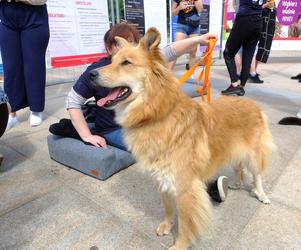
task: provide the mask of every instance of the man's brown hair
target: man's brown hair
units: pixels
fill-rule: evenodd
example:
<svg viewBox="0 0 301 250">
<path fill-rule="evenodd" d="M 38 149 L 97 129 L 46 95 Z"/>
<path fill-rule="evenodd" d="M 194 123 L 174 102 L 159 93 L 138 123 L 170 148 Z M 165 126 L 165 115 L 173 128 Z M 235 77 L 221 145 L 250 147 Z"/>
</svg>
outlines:
<svg viewBox="0 0 301 250">
<path fill-rule="evenodd" d="M 138 31 L 132 24 L 126 23 L 121 23 L 113 26 L 107 31 L 104 37 L 104 41 L 107 51 L 114 45 L 116 45 L 115 36 L 118 36 L 123 38 L 129 41 L 129 42 L 138 43 L 140 38 L 140 35 Z"/>
</svg>

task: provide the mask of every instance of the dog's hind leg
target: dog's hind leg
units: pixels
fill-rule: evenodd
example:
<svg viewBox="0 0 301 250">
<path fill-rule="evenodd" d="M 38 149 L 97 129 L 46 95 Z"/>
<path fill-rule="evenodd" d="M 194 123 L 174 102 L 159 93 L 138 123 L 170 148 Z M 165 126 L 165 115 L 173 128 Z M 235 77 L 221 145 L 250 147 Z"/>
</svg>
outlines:
<svg viewBox="0 0 301 250">
<path fill-rule="evenodd" d="M 245 176 L 245 169 L 246 168 L 242 167 L 242 164 L 238 164 L 240 165 L 237 167 L 232 168 L 234 169 L 235 179 L 234 184 L 230 184 L 227 186 L 231 189 L 240 189 L 242 187 L 244 178 Z"/>
<path fill-rule="evenodd" d="M 184 191 L 176 195 L 175 197 L 178 210 L 178 236 L 174 245 L 168 250 L 185 250 L 196 238 L 201 232 L 207 230 L 210 221 L 211 215 L 211 203 L 204 184 L 200 180 L 195 180 L 189 184 L 191 187 L 186 187 Z"/>
<path fill-rule="evenodd" d="M 252 191 L 256 197 L 257 197 L 259 201 L 263 202 L 265 204 L 269 204 L 270 202 L 269 198 L 268 198 L 263 189 L 262 184 L 262 179 L 261 174 L 257 173 L 253 173 L 254 183 L 254 189 L 253 187 Z"/>
<path fill-rule="evenodd" d="M 172 205 L 170 201 L 170 198 L 167 192 L 162 192 L 162 198 L 165 211 L 165 216 L 163 221 L 159 226 L 157 229 L 157 235 L 160 236 L 169 234 L 172 227 L 173 214 L 173 210 Z"/>
<path fill-rule="evenodd" d="M 259 154 L 257 160 L 254 159 L 250 161 L 249 170 L 251 171 L 253 178 L 253 183 L 254 187 L 253 187 L 252 191 L 259 201 L 263 202 L 265 204 L 269 204 L 270 202 L 269 198 L 268 198 L 263 189 L 262 182 L 262 178 L 261 173 L 264 168 L 265 161 L 262 159 L 263 155 Z"/>
</svg>

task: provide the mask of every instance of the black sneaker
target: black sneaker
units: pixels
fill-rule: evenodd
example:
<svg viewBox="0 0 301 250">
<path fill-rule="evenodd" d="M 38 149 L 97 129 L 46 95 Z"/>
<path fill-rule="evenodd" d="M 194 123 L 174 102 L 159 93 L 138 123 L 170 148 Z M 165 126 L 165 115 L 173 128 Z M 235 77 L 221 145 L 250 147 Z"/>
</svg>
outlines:
<svg viewBox="0 0 301 250">
<path fill-rule="evenodd" d="M 291 79 L 296 80 L 301 80 L 301 73 L 295 76 L 292 76 Z"/>
<path fill-rule="evenodd" d="M 259 74 L 254 75 L 256 76 L 249 75 L 249 79 L 251 83 L 254 83 L 261 84 L 265 82 L 259 78 Z"/>
<path fill-rule="evenodd" d="M 245 93 L 244 88 L 240 85 L 239 85 L 236 87 L 235 87 L 231 85 L 226 89 L 221 91 L 221 94 L 224 95 L 234 95 L 243 96 Z"/>
<path fill-rule="evenodd" d="M 220 203 L 226 200 L 228 189 L 228 178 L 225 176 L 220 176 L 218 179 L 213 182 L 209 183 L 207 186 L 207 192 L 213 200 Z"/>
<path fill-rule="evenodd" d="M 282 125 L 297 125 L 301 126 L 301 118 L 295 117 L 285 117 L 281 119 L 278 123 Z"/>
</svg>

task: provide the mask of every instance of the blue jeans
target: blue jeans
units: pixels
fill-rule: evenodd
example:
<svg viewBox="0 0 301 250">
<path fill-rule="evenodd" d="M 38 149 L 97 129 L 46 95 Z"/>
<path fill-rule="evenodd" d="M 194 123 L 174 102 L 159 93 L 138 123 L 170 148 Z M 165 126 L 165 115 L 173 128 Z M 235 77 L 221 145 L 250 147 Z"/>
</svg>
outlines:
<svg viewBox="0 0 301 250">
<path fill-rule="evenodd" d="M 127 151 L 127 148 L 123 140 L 123 130 L 121 129 L 117 129 L 111 132 L 108 132 L 103 134 L 99 134 L 99 133 L 95 131 L 95 123 L 88 123 L 88 127 L 89 127 L 92 133 L 92 134 L 96 134 L 101 136 L 105 138 L 107 143 L 110 145 L 126 151 Z"/>
<path fill-rule="evenodd" d="M 118 129 L 111 132 L 103 134 L 103 136 L 106 140 L 109 145 L 122 149 L 127 151 L 127 148 L 125 144 L 124 145 L 123 136 L 123 131 L 122 129 Z"/>
<path fill-rule="evenodd" d="M 176 30 L 176 32 L 179 32 L 187 35 L 188 36 L 194 34 L 198 34 L 199 36 L 200 32 L 200 26 L 196 27 L 193 27 L 187 24 L 177 23 Z"/>
</svg>

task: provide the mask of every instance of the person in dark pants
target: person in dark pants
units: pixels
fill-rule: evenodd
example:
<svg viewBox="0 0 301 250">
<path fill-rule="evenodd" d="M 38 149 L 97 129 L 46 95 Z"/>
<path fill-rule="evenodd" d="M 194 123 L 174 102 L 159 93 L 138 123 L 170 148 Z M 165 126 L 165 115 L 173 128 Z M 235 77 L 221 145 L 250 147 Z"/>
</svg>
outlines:
<svg viewBox="0 0 301 250">
<path fill-rule="evenodd" d="M 225 90 L 221 91 L 223 95 L 237 95 L 242 96 L 245 94 L 244 87 L 247 81 L 249 76 L 251 63 L 255 50 L 257 44 L 259 40 L 262 29 L 262 12 L 263 4 L 265 4 L 265 7 L 273 7 L 273 3 L 267 2 L 266 4 L 264 0 L 240 0 L 240 2 L 232 30 L 231 31 L 225 47 L 224 53 L 223 53 L 226 65 L 230 76 L 231 82 L 230 86 Z M 238 78 L 236 70 L 236 66 L 234 58 L 241 46 L 243 48 L 242 61 L 242 67 L 241 72 L 240 79 Z"/>
<path fill-rule="evenodd" d="M 37 126 L 41 124 L 43 117 L 42 118 L 45 102 L 45 89 L 46 75 L 45 54 L 49 39 L 49 30 L 48 15 L 45 0 L 37 1 L 0 1 L 0 44 L 3 63 L 4 75 L 4 90 L 8 96 L 11 109 L 8 122 L 7 129 L 13 127 L 18 121 L 16 115 L 17 111 L 24 108 L 29 107 L 31 112 L 30 117 L 30 126 Z"/>
<path fill-rule="evenodd" d="M 272 44 L 275 31 L 276 17 L 276 8 L 274 5 L 272 9 L 268 8 L 263 8 L 262 15 L 262 29 L 260 38 L 258 44 L 258 49 L 256 55 L 256 61 L 254 57 L 253 57 L 250 74 L 249 77 L 249 81 L 252 83 L 262 84 L 264 81 L 259 78 L 259 74 L 257 72 L 257 68 L 259 63 L 267 63 L 269 57 Z"/>
</svg>

